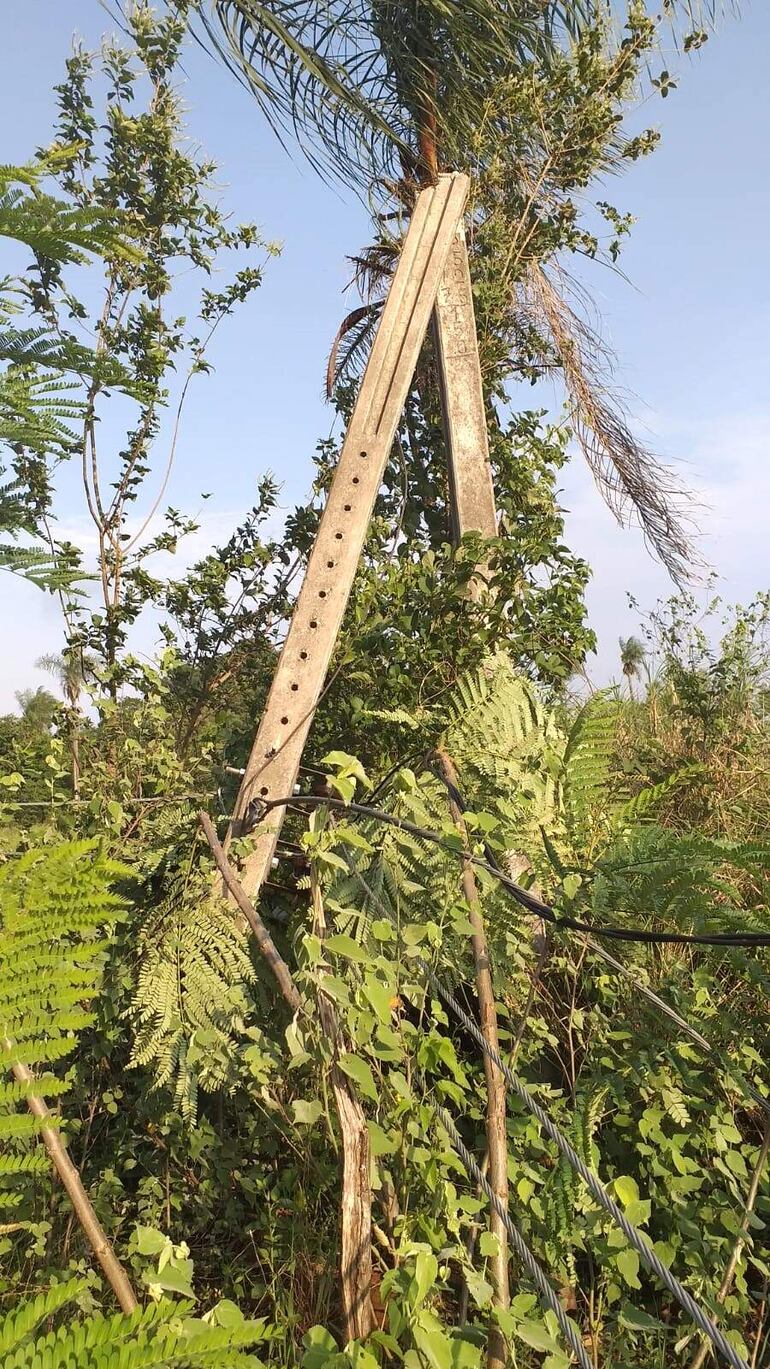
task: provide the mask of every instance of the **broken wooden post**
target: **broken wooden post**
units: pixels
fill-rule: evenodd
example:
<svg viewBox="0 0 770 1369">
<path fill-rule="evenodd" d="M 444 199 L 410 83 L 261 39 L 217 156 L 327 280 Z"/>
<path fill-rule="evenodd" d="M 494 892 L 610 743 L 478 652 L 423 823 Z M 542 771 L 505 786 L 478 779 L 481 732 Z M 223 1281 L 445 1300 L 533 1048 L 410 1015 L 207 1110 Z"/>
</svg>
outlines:
<svg viewBox="0 0 770 1369">
<path fill-rule="evenodd" d="M 496 1007 L 486 935 L 472 863 L 467 858 L 463 864 L 462 887 L 469 910 L 469 919 L 473 929 L 471 940 L 474 959 L 480 1030 L 486 1043 L 496 1054 L 500 1055 Z M 487 1090 L 486 1134 L 490 1186 L 506 1213 L 508 1208 L 508 1191 L 506 1107 L 506 1088 L 504 1076 L 498 1067 L 485 1053 L 484 1066 Z M 507 1310 L 510 1303 L 508 1269 L 508 1238 L 505 1225 L 498 1211 L 493 1207 L 490 1212 L 490 1232 L 497 1238 L 497 1252 L 489 1259 L 494 1306 Z M 457 791 L 457 776 L 453 762 L 444 751 L 435 752 L 437 767 L 450 788 L 449 806 L 452 817 L 462 836 L 465 850 L 470 851 L 471 847 L 462 812 L 451 791 Z M 505 1339 L 497 1325 L 493 1324 L 489 1332 L 487 1369 L 504 1369 L 508 1361 Z"/>
</svg>

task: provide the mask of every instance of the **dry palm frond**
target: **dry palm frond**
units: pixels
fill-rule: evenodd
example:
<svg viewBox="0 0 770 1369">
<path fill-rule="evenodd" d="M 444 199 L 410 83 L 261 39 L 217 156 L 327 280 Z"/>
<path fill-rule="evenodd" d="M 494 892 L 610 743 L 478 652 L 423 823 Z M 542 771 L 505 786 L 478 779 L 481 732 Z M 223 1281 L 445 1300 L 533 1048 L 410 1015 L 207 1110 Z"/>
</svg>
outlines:
<svg viewBox="0 0 770 1369">
<path fill-rule="evenodd" d="M 373 243 L 349 259 L 354 268 L 354 277 L 351 284 L 355 284 L 362 298 L 368 301 L 384 298 L 396 267 L 402 244 L 393 240 Z"/>
<path fill-rule="evenodd" d="M 380 241 L 370 245 L 349 259 L 354 268 L 354 275 L 349 285 L 355 285 L 364 303 L 350 312 L 342 321 L 332 344 L 327 366 L 326 379 L 327 398 L 331 398 L 336 385 L 343 381 L 361 377 L 369 350 L 401 249 L 401 243 L 396 241 Z"/>
<path fill-rule="evenodd" d="M 342 321 L 333 342 L 327 364 L 326 381 L 327 398 L 331 399 L 336 386 L 342 381 L 355 378 L 361 373 L 368 353 L 374 330 L 382 309 L 382 303 L 377 302 L 360 306 L 349 313 Z"/>
<path fill-rule="evenodd" d="M 627 526 L 635 513 L 647 542 L 678 585 L 690 580 L 703 563 L 693 544 L 692 521 L 684 509 L 692 506 L 692 499 L 675 474 L 634 437 L 617 396 L 608 391 L 606 376 L 610 368 L 607 350 L 587 323 L 579 318 L 539 264 L 533 263 L 528 270 L 527 289 L 534 316 L 558 355 L 566 389 L 572 427 L 591 471 L 607 504 L 621 525 Z"/>
</svg>

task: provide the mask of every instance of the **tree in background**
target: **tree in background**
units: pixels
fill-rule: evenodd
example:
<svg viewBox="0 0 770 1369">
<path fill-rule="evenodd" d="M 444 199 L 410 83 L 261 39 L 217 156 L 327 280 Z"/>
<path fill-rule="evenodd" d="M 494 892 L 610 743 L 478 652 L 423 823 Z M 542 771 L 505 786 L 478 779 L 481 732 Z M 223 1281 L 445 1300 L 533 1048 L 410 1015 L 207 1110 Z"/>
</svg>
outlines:
<svg viewBox="0 0 770 1369">
<path fill-rule="evenodd" d="M 616 515 L 639 517 L 650 544 L 676 578 L 685 578 L 695 560 L 674 478 L 634 437 L 610 383 L 610 359 L 587 319 L 570 278 L 570 259 L 590 258 L 614 266 L 632 221 L 605 199 L 604 181 L 655 148 L 654 130 L 624 137 L 623 118 L 644 96 L 659 29 L 638 4 L 611 18 L 601 7 L 517 6 L 486 0 L 467 6 L 335 3 L 227 2 L 200 8 L 210 40 L 249 85 L 273 126 L 295 134 L 315 165 L 369 192 L 374 205 L 375 240 L 352 261 L 363 302 L 342 324 L 329 361 L 329 389 L 343 418 L 348 414 L 417 189 L 444 167 L 470 170 L 469 245 L 500 534 L 485 552 L 494 593 L 470 605 L 465 589 L 480 547 L 453 548 L 437 378 L 430 339 L 426 344 L 394 447 L 312 744 L 319 756 L 355 721 L 356 749 L 376 771 L 407 714 L 418 719 L 491 644 L 507 645 L 524 669 L 551 686 L 562 687 L 595 645 L 583 604 L 589 567 L 566 547 L 557 484 L 574 434 Z M 547 424 L 541 412 L 511 413 L 518 396 L 512 381 L 562 380 L 567 396 L 568 424 Z M 317 526 L 318 510 L 301 508 L 288 523 L 288 536 L 306 554 Z M 316 495 L 324 496 L 336 458 L 335 444 L 319 447 Z M 696 48 L 706 35 L 688 33 L 684 46 Z"/>
<path fill-rule="evenodd" d="M 416 185 L 430 183 L 442 168 L 463 168 L 476 184 L 471 207 L 472 245 L 492 269 L 497 290 L 497 318 L 480 317 L 479 338 L 498 351 L 494 370 L 487 364 L 485 377 L 490 398 L 499 398 L 510 376 L 523 373 L 532 378 L 556 369 L 565 385 L 572 428 L 602 492 L 619 518 L 629 507 L 635 512 L 653 549 L 676 579 L 685 575 L 694 557 L 673 476 L 637 442 L 605 381 L 610 357 L 569 296 L 569 279 L 556 254 L 564 250 L 599 255 L 599 240 L 580 223 L 586 216 L 578 194 L 595 178 L 617 170 L 655 145 L 654 131 L 625 139 L 620 131 L 626 106 L 635 100 L 657 37 L 657 24 L 635 0 L 617 18 L 601 3 L 510 4 L 508 0 L 478 0 L 454 7 L 432 0 L 409 5 L 338 0 L 320 6 L 313 0 L 222 0 L 202 10 L 208 33 L 231 67 L 249 84 L 273 127 L 294 131 L 310 158 L 374 196 L 379 223 L 409 211 Z M 606 251 L 613 262 L 630 220 L 602 200 L 596 206 L 613 232 Z M 365 268 L 381 277 L 398 250 L 398 237 L 389 237 L 364 255 Z M 356 353 L 372 314 L 356 312 Z M 699 46 L 707 35 L 696 29 L 685 36 L 685 50 Z M 665 71 L 653 83 L 664 97 L 675 83 Z"/>
<path fill-rule="evenodd" d="M 73 348 L 82 335 L 95 338 L 93 369 L 76 371 L 79 407 L 69 447 L 81 464 L 83 503 L 98 538 L 97 573 L 102 607 L 96 614 L 70 597 L 65 606 L 69 644 L 81 641 L 100 661 L 102 681 L 113 700 L 126 673 L 123 658 L 127 632 L 156 588 L 146 566 L 151 555 L 171 551 L 195 522 L 172 508 L 165 513 L 165 529 L 153 538 L 148 530 L 162 504 L 175 457 L 184 404 L 192 379 L 207 370 L 206 350 L 222 321 L 260 285 L 263 265 L 229 266 L 234 253 L 266 249 L 254 224 L 232 225 L 217 203 L 213 185 L 214 165 L 186 147 L 180 97 L 173 85 L 187 28 L 187 4 L 162 17 L 141 0 L 125 7 L 125 41 L 107 40 L 97 55 L 78 47 L 67 63 L 66 80 L 57 88 L 58 114 L 55 143 L 48 154 L 58 185 L 81 214 L 122 222 L 142 250 L 131 259 L 105 245 L 103 284 L 98 304 L 85 306 L 75 293 L 62 263 L 37 250 L 30 275 L 29 293 L 33 312 Z M 128 425 L 122 436 L 106 435 L 103 416 L 116 391 L 127 399 Z M 93 91 L 97 79 L 106 82 L 104 117 L 96 114 Z M 211 275 L 230 266 L 231 283 L 212 289 Z M 51 501 L 51 472 L 43 469 L 36 477 Z M 184 295 L 175 281 L 185 274 Z M 192 299 L 191 321 L 184 316 Z"/>
<path fill-rule="evenodd" d="M 19 535 L 45 538 L 50 475 L 57 463 L 71 456 L 76 441 L 72 423 L 83 415 L 75 376 L 94 372 L 97 360 L 91 347 L 64 336 L 53 325 L 49 314 L 36 308 L 26 277 L 9 275 L 0 284 L 0 479 L 10 470 L 10 476 L 0 487 L 0 532 L 18 544 Z M 62 167 L 71 152 L 56 149 L 24 167 L 0 167 L 0 237 L 60 268 L 86 264 L 107 251 L 125 262 L 139 259 L 119 215 L 74 204 L 70 198 L 52 196 L 42 188 Z M 7 545 L 0 546 L 0 569 L 10 570 L 49 590 L 64 589 L 72 581 L 72 569 L 65 549 Z M 110 379 L 118 381 L 114 367 Z"/>
<path fill-rule="evenodd" d="M 642 669 L 645 663 L 646 655 L 643 644 L 638 638 L 632 636 L 626 639 L 619 638 L 621 666 L 622 672 L 627 681 L 630 695 L 633 699 L 633 682 L 640 678 Z"/>
</svg>

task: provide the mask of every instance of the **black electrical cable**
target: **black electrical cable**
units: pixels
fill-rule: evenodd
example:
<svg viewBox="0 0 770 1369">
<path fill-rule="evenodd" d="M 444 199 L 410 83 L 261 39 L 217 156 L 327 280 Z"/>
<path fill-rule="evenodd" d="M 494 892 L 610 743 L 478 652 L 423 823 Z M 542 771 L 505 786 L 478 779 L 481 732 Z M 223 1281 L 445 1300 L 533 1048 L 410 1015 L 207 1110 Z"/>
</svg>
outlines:
<svg viewBox="0 0 770 1369">
<path fill-rule="evenodd" d="M 650 1245 L 629 1221 L 597 1176 L 583 1162 L 568 1140 L 498 1053 L 486 1041 L 478 1026 L 429 970 L 428 980 L 473 1037 L 482 1051 L 499 1069 L 508 1085 L 524 1103 L 623 1234 L 644 1263 L 660 1280 L 697 1326 L 734 1369 L 748 1369 L 747 1362 L 739 1356 L 718 1328 L 659 1259 Z M 352 811 L 406 830 L 423 839 L 430 840 L 486 869 L 500 880 L 523 905 L 552 923 L 588 934 L 609 934 L 628 939 L 706 944 L 725 944 L 723 936 L 717 939 L 671 934 L 627 934 L 624 929 L 598 929 L 555 914 L 553 909 L 517 885 L 501 871 L 493 856 L 491 861 L 448 847 L 440 835 L 378 809 L 328 797 L 298 795 L 289 800 L 276 800 L 261 805 L 263 814 L 273 808 L 310 800 L 313 806 L 327 806 Z M 554 1293 L 503 1207 L 463 1143 L 448 1114 L 439 1108 L 440 1118 L 463 1160 L 477 1179 L 506 1226 L 513 1244 L 533 1276 L 542 1295 L 551 1307 L 546 1289 Z M 668 1015 L 685 1027 L 702 1048 L 710 1049 L 707 1042 L 659 999 Z M 575 1348 L 575 1328 L 560 1308 L 561 1316 L 554 1309 L 563 1332 Z M 462 797 L 451 782 L 444 781 L 458 805 L 464 809 Z M 762 939 L 753 936 L 748 944 L 770 944 L 770 935 Z M 623 972 L 626 968 L 608 956 L 610 963 Z M 732 944 L 747 944 L 743 937 Z M 757 1094 L 757 1099 L 763 1107 L 766 1103 Z M 649 991 L 654 1002 L 658 998 Z"/>
<path fill-rule="evenodd" d="M 770 1101 L 755 1088 L 744 1076 L 742 1072 L 723 1058 L 721 1053 L 710 1043 L 663 999 L 633 976 L 632 971 L 608 952 L 590 936 L 586 935 L 584 941 L 591 951 L 596 954 L 622 975 L 633 982 L 636 990 L 680 1027 L 701 1050 L 707 1056 L 724 1071 L 732 1073 L 752 1100 L 759 1106 L 766 1116 L 770 1119 Z M 465 812 L 467 807 L 460 790 L 437 768 L 434 772 L 442 782 L 461 811 Z M 486 843 L 484 849 L 488 861 L 500 874 L 504 875 L 493 851 Z"/>
<path fill-rule="evenodd" d="M 667 1002 L 646 985 L 625 965 L 608 952 L 590 937 L 583 937 L 583 943 L 596 955 L 634 985 L 634 989 L 679 1027 L 707 1058 L 720 1068 L 724 1074 L 733 1076 L 749 1098 L 762 1110 L 766 1117 L 770 1120 L 770 1100 L 756 1089 L 740 1070 L 719 1051 L 695 1028 Z M 354 863 L 350 870 L 379 914 L 388 920 L 391 915 L 357 868 Z"/>
<path fill-rule="evenodd" d="M 707 1056 L 725 1072 L 732 1072 L 748 1095 L 759 1106 L 766 1116 L 770 1119 L 770 1101 L 764 1096 L 744 1077 L 743 1073 L 724 1059 L 719 1051 L 715 1048 L 665 1001 L 634 977 L 631 971 L 596 942 L 592 936 L 586 935 L 584 939 L 589 948 L 622 975 L 634 982 L 636 990 L 644 996 L 682 1029 Z M 444 785 L 461 812 L 466 811 L 467 806 L 459 788 L 437 767 L 432 771 Z M 493 851 L 486 843 L 484 849 L 487 860 L 500 874 L 504 875 Z"/>
<path fill-rule="evenodd" d="M 641 944 L 662 944 L 695 945 L 751 948 L 770 947 L 770 933 L 727 933 L 693 934 L 670 932 L 652 932 L 639 929 L 591 925 L 563 914 L 557 914 L 553 908 L 516 883 L 495 864 L 465 849 L 450 846 L 440 834 L 380 809 L 332 797 L 300 794 L 289 797 L 255 802 L 255 822 L 274 809 L 293 806 L 334 808 L 382 822 L 437 845 L 450 854 L 468 861 L 491 874 L 507 889 L 521 906 L 559 929 L 566 929 L 588 935 Z"/>
</svg>

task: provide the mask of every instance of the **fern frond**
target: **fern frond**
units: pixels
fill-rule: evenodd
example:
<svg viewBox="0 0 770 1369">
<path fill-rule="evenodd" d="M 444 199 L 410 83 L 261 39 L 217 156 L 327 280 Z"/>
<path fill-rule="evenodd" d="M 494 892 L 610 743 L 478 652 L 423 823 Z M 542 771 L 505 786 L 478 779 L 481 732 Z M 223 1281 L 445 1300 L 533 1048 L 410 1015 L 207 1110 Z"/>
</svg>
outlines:
<svg viewBox="0 0 770 1369">
<path fill-rule="evenodd" d="M 575 850 L 583 857 L 590 858 L 599 842 L 606 837 L 610 780 L 616 746 L 618 715 L 616 703 L 607 692 L 595 694 L 583 707 L 570 731 L 564 756 L 563 769 L 564 774 L 563 789 L 566 823 Z"/>
<path fill-rule="evenodd" d="M 192 1304 L 163 1300 L 131 1314 L 73 1320 L 42 1336 L 34 1334 L 42 1324 L 75 1300 L 85 1289 L 84 1281 L 76 1280 L 58 1285 L 0 1319 L 0 1364 L 7 1369 L 138 1369 L 162 1369 L 166 1366 L 194 1369 L 198 1366 L 229 1366 L 233 1369 L 257 1369 L 261 1361 L 247 1352 L 249 1348 L 266 1341 L 271 1333 L 264 1319 L 245 1320 L 226 1327 L 210 1325 L 191 1316 Z"/>
<path fill-rule="evenodd" d="M 0 236 L 8 237 L 24 244 L 36 254 L 65 265 L 84 261 L 91 255 L 117 254 L 128 260 L 137 261 L 142 257 L 136 246 L 131 243 L 125 224 L 103 210 L 72 204 L 42 192 L 38 187 L 49 169 L 44 161 L 24 167 L 0 166 Z"/>
<path fill-rule="evenodd" d="M 113 883 L 131 872 L 104 858 L 96 841 L 85 841 L 31 850 L 0 867 L 0 1074 L 7 1075 L 17 1063 L 37 1069 L 34 1090 L 24 1084 L 3 1081 L 0 1096 L 0 1203 L 8 1194 L 8 1184 L 39 1169 L 35 1151 L 41 1123 L 23 1107 L 30 1090 L 44 1099 L 60 1098 L 68 1085 L 53 1073 L 50 1067 L 68 1056 L 77 1044 L 77 1034 L 93 1020 L 87 1004 L 97 992 L 112 926 L 122 913 L 123 901 L 112 889 Z"/>
<path fill-rule="evenodd" d="M 222 1086 L 230 1076 L 251 1004 L 250 989 L 256 978 L 244 935 L 239 931 L 228 909 L 218 903 L 197 879 L 181 890 L 175 890 L 151 913 L 140 939 L 140 958 L 135 990 L 129 1012 L 135 1033 L 131 1064 L 152 1069 L 155 1088 L 170 1086 L 185 1117 L 195 1118 L 198 1084 L 211 1091 Z"/>
</svg>

